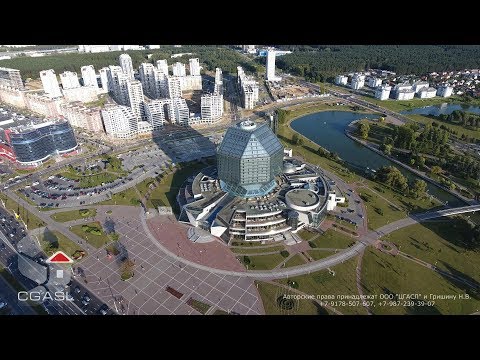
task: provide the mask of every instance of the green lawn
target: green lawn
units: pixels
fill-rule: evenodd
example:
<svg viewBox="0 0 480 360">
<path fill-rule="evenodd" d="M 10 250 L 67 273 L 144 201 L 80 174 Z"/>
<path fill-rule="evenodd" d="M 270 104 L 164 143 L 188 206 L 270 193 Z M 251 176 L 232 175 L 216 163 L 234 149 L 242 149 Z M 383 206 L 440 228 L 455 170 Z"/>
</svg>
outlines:
<svg viewBox="0 0 480 360">
<path fill-rule="evenodd" d="M 365 294 L 376 294 L 378 297 L 383 294 L 416 294 L 427 295 L 431 294 L 442 295 L 452 295 L 465 294 L 465 291 L 451 280 L 443 277 L 433 271 L 400 256 L 395 257 L 380 252 L 370 247 L 364 254 L 362 269 L 362 279 L 365 285 Z M 375 306 L 371 308 L 374 314 L 442 314 L 451 315 L 470 314 L 480 309 L 480 303 L 478 293 L 477 298 L 449 300 L 435 300 L 434 306 L 421 306 L 417 302 L 409 303 L 400 302 L 400 306 L 381 306 L 382 299 L 375 300 Z"/>
<path fill-rule="evenodd" d="M 158 187 L 153 191 L 151 193 L 146 205 L 149 208 L 156 208 L 159 206 L 170 206 L 176 212 L 178 212 L 178 205 L 176 199 L 179 189 L 187 178 L 197 173 L 207 165 L 197 162 L 190 162 L 192 163 L 180 164 L 180 167 L 173 172 L 165 176 Z"/>
<path fill-rule="evenodd" d="M 139 197 L 135 189 L 135 187 L 131 187 L 121 192 L 113 194 L 112 195 L 111 199 L 103 201 L 98 203 L 98 205 L 133 205 L 132 200 L 138 200 L 139 202 Z"/>
<path fill-rule="evenodd" d="M 51 231 L 46 228 L 42 233 L 42 234 L 37 236 L 38 240 L 39 240 L 43 250 L 49 255 L 50 255 L 59 250 L 64 252 L 71 257 L 77 250 L 85 250 L 76 243 L 66 237 L 62 234 L 57 231 Z M 52 243 L 56 243 L 59 245 L 54 249 L 49 246 Z"/>
<path fill-rule="evenodd" d="M 140 193 L 141 194 L 144 196 L 147 192 L 149 190 L 148 186 L 154 182 L 154 178 L 148 177 L 150 178 L 147 178 L 138 184 L 137 183 L 136 187 Z"/>
<path fill-rule="evenodd" d="M 268 270 L 272 269 L 286 259 L 278 253 L 274 254 L 249 256 L 250 262 L 248 265 L 248 270 Z M 247 264 L 243 261 L 244 257 L 242 256 L 237 257 L 242 264 L 247 268 Z"/>
<path fill-rule="evenodd" d="M 308 250 L 307 252 L 315 261 L 334 255 L 334 252 L 332 251 L 318 250 L 311 249 L 313 250 Z"/>
<path fill-rule="evenodd" d="M 292 267 L 302 265 L 306 263 L 303 257 L 299 254 L 296 254 L 293 256 L 288 260 L 286 262 L 284 266 L 285 267 Z"/>
<path fill-rule="evenodd" d="M 286 285 L 288 281 L 296 281 L 299 285 L 298 290 L 311 295 L 332 295 L 336 296 L 341 295 L 349 295 L 358 294 L 356 283 L 356 257 L 345 262 L 332 267 L 331 270 L 335 271 L 335 276 L 331 275 L 328 270 L 323 270 L 309 274 L 294 277 L 287 279 L 275 280 Z M 366 314 L 365 308 L 360 304 L 353 303 L 348 305 L 348 302 L 344 305 L 339 302 L 335 308 L 344 314 Z"/>
<path fill-rule="evenodd" d="M 68 171 L 68 170 L 60 173 L 60 175 L 65 177 L 69 179 L 76 180 L 78 179 L 80 181 L 76 185 L 82 188 L 89 188 L 101 185 L 103 183 L 107 183 L 112 182 L 121 177 L 121 176 L 108 172 L 101 172 L 97 174 L 91 175 L 80 175 L 76 172 Z"/>
<path fill-rule="evenodd" d="M 37 217 L 31 213 L 23 207 L 21 207 L 18 203 L 13 200 L 9 198 L 4 194 L 0 194 L 0 198 L 4 201 L 6 209 L 10 210 L 13 216 L 13 211 L 15 211 L 26 224 L 29 230 L 45 226 L 45 223 Z"/>
<path fill-rule="evenodd" d="M 283 310 L 278 306 L 277 299 L 285 295 L 296 294 L 290 290 L 285 289 L 275 285 L 258 281 L 254 281 L 258 286 L 258 290 L 263 303 L 266 315 L 324 315 L 328 312 L 312 300 L 306 299 L 295 300 L 295 307 L 291 310 Z"/>
<path fill-rule="evenodd" d="M 416 122 L 424 124 L 430 124 L 434 122 L 445 125 L 452 130 L 457 132 L 459 138 L 464 134 L 468 136 L 468 137 L 472 137 L 476 139 L 480 139 L 480 131 L 476 130 L 468 129 L 460 125 L 449 123 L 451 122 L 446 122 L 430 118 L 430 117 L 414 114 L 416 115 L 408 115 L 406 116 Z"/>
<path fill-rule="evenodd" d="M 96 215 L 96 210 L 95 208 L 91 208 L 89 209 L 85 209 L 83 210 L 88 210 L 88 214 L 87 212 L 83 212 L 80 210 L 74 210 L 62 212 L 59 212 L 51 215 L 51 218 L 58 222 L 66 222 L 74 220 L 88 218 L 97 216 Z"/>
<path fill-rule="evenodd" d="M 285 249 L 284 246 L 268 246 L 270 247 L 265 247 L 253 248 L 249 247 L 239 248 L 230 248 L 232 252 L 236 253 L 237 254 L 249 254 L 271 252 L 280 251 Z"/>
<path fill-rule="evenodd" d="M 296 234 L 299 235 L 303 240 L 307 241 L 318 235 L 318 233 L 316 232 L 309 231 L 305 229 L 302 229 Z"/>
<path fill-rule="evenodd" d="M 100 248 L 112 240 L 105 234 L 102 228 L 101 224 L 97 221 L 98 222 L 93 222 L 81 225 L 72 226 L 70 229 L 73 233 L 79 236 L 85 240 L 91 245 L 96 248 Z M 92 233 L 89 233 L 82 229 L 85 225 L 94 228 L 99 229 L 102 235 L 96 235 Z"/>
<path fill-rule="evenodd" d="M 355 243 L 355 239 L 332 229 L 328 229 L 325 233 L 319 236 L 314 240 L 310 241 L 315 244 L 317 248 L 333 248 L 340 249 L 347 248 L 351 244 Z"/>
<path fill-rule="evenodd" d="M 368 228 L 371 229 L 376 229 L 386 224 L 403 218 L 407 216 L 406 211 L 397 209 L 380 197 L 371 191 L 365 188 L 360 188 L 362 189 L 358 189 L 359 195 L 362 199 L 366 207 L 367 212 Z M 382 194 L 383 196 L 386 194 Z M 388 198 L 387 196 L 384 197 Z"/>
<path fill-rule="evenodd" d="M 229 315 L 229 313 L 225 311 L 218 309 L 216 309 L 213 313 L 212 315 Z"/>
<path fill-rule="evenodd" d="M 476 281 L 480 282 L 480 247 L 476 250 L 472 249 L 465 240 L 470 238 L 471 234 L 464 220 L 455 218 L 439 222 L 426 222 L 409 226 L 394 232 L 382 238 L 399 246 L 401 251 L 425 261 L 434 264 L 437 262 L 436 266 L 444 270 L 451 272 L 452 268 L 472 278 Z"/>
</svg>

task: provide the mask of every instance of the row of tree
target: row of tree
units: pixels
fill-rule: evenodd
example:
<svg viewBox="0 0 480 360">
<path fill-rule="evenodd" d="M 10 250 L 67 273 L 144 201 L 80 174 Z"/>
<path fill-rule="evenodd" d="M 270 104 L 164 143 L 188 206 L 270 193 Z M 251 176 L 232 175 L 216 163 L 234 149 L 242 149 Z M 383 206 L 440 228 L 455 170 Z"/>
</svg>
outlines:
<svg viewBox="0 0 480 360">
<path fill-rule="evenodd" d="M 467 68 L 477 68 L 480 55 L 480 46 L 424 45 L 376 45 L 372 46 L 356 45 L 331 45 L 293 46 L 278 46 L 285 50 L 292 50 L 292 53 L 277 58 L 277 66 L 287 72 L 316 81 L 333 80 L 334 76 L 341 73 L 360 71 L 370 68 L 376 68 L 393 71 L 399 74 L 422 74 L 435 71 L 442 71 L 461 70 Z"/>
<path fill-rule="evenodd" d="M 426 182 L 420 179 L 415 179 L 409 183 L 406 177 L 402 174 L 400 170 L 394 166 L 382 166 L 377 172 L 375 176 L 376 180 L 382 183 L 403 194 L 407 194 L 414 198 L 421 198 L 425 196 L 426 192 L 427 186 Z"/>
</svg>

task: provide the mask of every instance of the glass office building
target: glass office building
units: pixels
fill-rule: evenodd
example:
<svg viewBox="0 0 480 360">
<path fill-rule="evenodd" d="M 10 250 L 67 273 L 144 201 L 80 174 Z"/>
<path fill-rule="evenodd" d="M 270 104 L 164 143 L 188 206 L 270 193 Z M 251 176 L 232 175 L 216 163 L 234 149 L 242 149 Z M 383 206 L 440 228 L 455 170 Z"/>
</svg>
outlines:
<svg viewBox="0 0 480 360">
<path fill-rule="evenodd" d="M 223 190 L 237 196 L 248 198 L 266 195 L 276 187 L 275 176 L 282 174 L 283 164 L 283 147 L 267 123 L 258 124 L 247 120 L 235 126 L 230 127 L 227 131 L 222 142 L 217 151 L 217 160 L 218 174 L 221 186 Z"/>
<path fill-rule="evenodd" d="M 22 164 L 29 165 L 37 165 L 53 155 L 67 153 L 73 151 L 77 148 L 77 142 L 75 138 L 73 130 L 69 123 L 65 121 L 59 122 L 49 122 L 27 127 L 23 126 L 11 129 L 9 134 L 10 144 L 14 151 L 17 161 Z"/>
</svg>

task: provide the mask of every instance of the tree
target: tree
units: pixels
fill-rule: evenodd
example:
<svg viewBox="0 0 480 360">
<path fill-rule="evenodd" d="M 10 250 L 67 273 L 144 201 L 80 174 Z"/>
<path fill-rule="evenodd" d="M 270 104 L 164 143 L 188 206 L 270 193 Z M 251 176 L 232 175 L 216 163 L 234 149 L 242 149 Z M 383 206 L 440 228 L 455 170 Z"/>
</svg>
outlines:
<svg viewBox="0 0 480 360">
<path fill-rule="evenodd" d="M 441 167 L 437 165 L 433 165 L 435 166 L 432 166 L 430 172 L 435 175 L 440 175 L 443 171 Z"/>
<path fill-rule="evenodd" d="M 398 191 L 403 192 L 407 191 L 408 185 L 407 178 L 401 173 L 399 169 L 393 166 L 383 166 L 377 171 L 376 175 L 376 179 L 381 182 L 389 186 Z"/>
<path fill-rule="evenodd" d="M 360 134 L 363 139 L 367 139 L 369 134 L 370 128 L 369 124 L 365 122 L 361 122 L 363 123 L 360 123 L 358 129 Z"/>
<path fill-rule="evenodd" d="M 296 145 L 300 146 L 303 145 L 303 140 L 296 132 L 292 137 L 292 142 Z"/>
<path fill-rule="evenodd" d="M 427 187 L 427 183 L 424 181 L 420 179 L 415 179 L 411 187 L 410 194 L 411 192 L 412 197 L 416 198 L 420 198 L 425 196 L 426 191 Z"/>
<path fill-rule="evenodd" d="M 392 149 L 392 145 L 391 144 L 387 144 L 383 143 L 380 147 L 380 150 L 386 155 L 390 156 L 391 154 Z"/>
</svg>

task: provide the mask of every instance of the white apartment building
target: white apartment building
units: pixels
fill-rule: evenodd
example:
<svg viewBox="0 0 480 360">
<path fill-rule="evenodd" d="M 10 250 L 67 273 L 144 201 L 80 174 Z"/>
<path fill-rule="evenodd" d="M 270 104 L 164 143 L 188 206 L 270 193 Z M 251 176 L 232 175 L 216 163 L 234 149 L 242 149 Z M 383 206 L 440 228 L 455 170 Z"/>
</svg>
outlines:
<svg viewBox="0 0 480 360">
<path fill-rule="evenodd" d="M 356 90 L 360 89 L 364 87 L 365 80 L 365 76 L 363 75 L 355 74 L 352 78 L 351 84 L 351 88 L 355 90 Z"/>
<path fill-rule="evenodd" d="M 139 68 L 139 77 L 146 95 L 153 99 L 156 98 L 156 88 L 154 71 L 155 69 L 154 65 L 150 63 L 142 63 Z"/>
<path fill-rule="evenodd" d="M 434 88 L 430 87 L 428 88 L 423 88 L 417 93 L 418 97 L 422 99 L 427 98 L 432 98 L 436 96 L 437 92 L 438 91 Z"/>
<path fill-rule="evenodd" d="M 385 100 L 389 99 L 391 90 L 391 86 L 389 86 L 385 84 L 386 85 L 380 86 L 378 86 L 375 90 L 375 98 L 379 99 L 380 100 Z"/>
<path fill-rule="evenodd" d="M 398 100 L 410 100 L 414 98 L 415 92 L 414 90 L 410 89 L 402 89 L 404 90 L 400 90 L 396 91 L 395 95 L 395 99 Z"/>
<path fill-rule="evenodd" d="M 166 75 L 163 71 L 158 69 L 159 68 L 154 68 L 153 74 L 154 78 L 155 90 L 155 98 L 166 98 L 169 96 L 168 85 L 168 75 Z"/>
<path fill-rule="evenodd" d="M 451 96 L 453 91 L 453 87 L 449 86 L 445 84 L 446 85 L 441 85 L 437 90 L 437 96 L 444 97 L 449 97 Z"/>
<path fill-rule="evenodd" d="M 201 116 L 202 122 L 212 123 L 220 119 L 223 115 L 223 95 L 219 94 L 206 94 L 201 97 Z"/>
<path fill-rule="evenodd" d="M 183 77 L 186 76 L 186 65 L 180 62 L 176 62 L 172 67 L 173 76 Z"/>
<path fill-rule="evenodd" d="M 258 83 L 254 80 L 246 75 L 245 74 L 242 67 L 238 66 L 237 69 L 237 81 L 239 85 L 242 95 L 242 104 L 245 109 L 253 109 L 257 103 L 259 98 L 259 92 Z"/>
<path fill-rule="evenodd" d="M 168 69 L 168 65 L 167 60 L 157 60 L 156 63 L 157 68 L 161 71 L 167 76 L 169 75 Z"/>
<path fill-rule="evenodd" d="M 50 69 L 49 70 L 45 70 L 40 72 L 40 76 L 43 88 L 44 91 L 47 96 L 51 98 L 61 97 L 62 95 L 58 81 L 54 70 Z"/>
<path fill-rule="evenodd" d="M 189 59 L 189 65 L 190 75 L 193 76 L 200 76 L 200 66 L 199 59 L 197 58 L 191 58 L 193 59 Z"/>
<path fill-rule="evenodd" d="M 63 90 L 64 89 L 70 89 L 79 88 L 80 86 L 79 80 L 76 72 L 64 71 L 66 72 L 61 73 L 60 76 L 61 81 Z"/>
<path fill-rule="evenodd" d="M 178 76 L 168 77 L 168 97 L 172 99 L 176 98 L 180 98 L 182 95 L 181 79 Z"/>
<path fill-rule="evenodd" d="M 60 105 L 60 110 L 63 115 L 68 121 L 72 126 L 80 128 L 99 134 L 104 133 L 103 123 L 100 108 L 88 108 L 84 106 L 80 103 L 70 102 L 72 103 L 65 103 Z"/>
<path fill-rule="evenodd" d="M 121 54 L 119 57 L 119 62 L 123 72 L 128 76 L 128 79 L 134 79 L 134 75 L 133 66 L 131 58 L 128 54 Z"/>
<path fill-rule="evenodd" d="M 267 81 L 272 81 L 272 82 L 281 80 L 281 78 L 276 76 L 275 73 L 275 68 L 276 52 L 273 50 L 268 50 L 267 53 L 266 74 Z"/>
<path fill-rule="evenodd" d="M 340 85 L 347 85 L 348 79 L 348 77 L 343 75 L 337 75 L 335 79 L 335 84 Z"/>
<path fill-rule="evenodd" d="M 100 76 L 102 91 L 104 93 L 108 93 L 109 89 L 108 74 L 109 68 L 107 67 L 103 67 L 105 68 L 100 69 L 99 74 L 100 72 Z"/>
<path fill-rule="evenodd" d="M 412 86 L 407 82 L 408 83 L 400 83 L 395 85 L 393 91 L 395 92 L 407 90 L 412 90 Z"/>
<path fill-rule="evenodd" d="M 97 88 L 91 86 L 86 87 L 80 87 L 62 90 L 64 96 L 66 101 L 71 102 L 76 102 L 78 101 L 84 103 L 92 102 L 98 100 L 98 93 Z"/>
<path fill-rule="evenodd" d="M 216 68 L 215 74 L 215 78 L 214 93 L 217 94 L 223 94 L 223 74 L 221 69 L 220 68 Z"/>
<path fill-rule="evenodd" d="M 429 83 L 424 81 L 418 81 L 413 83 L 412 88 L 415 93 L 419 93 L 420 91 L 421 90 L 425 88 L 426 89 L 430 88 L 429 87 Z"/>
<path fill-rule="evenodd" d="M 377 88 L 377 87 L 382 85 L 382 79 L 373 77 L 370 77 L 368 82 L 368 86 L 372 88 Z"/>
<path fill-rule="evenodd" d="M 189 124 L 190 113 L 185 99 L 181 98 L 176 98 L 172 100 L 173 109 L 173 113 L 170 119 L 173 125 L 174 124 L 185 126 L 188 126 Z"/>
<path fill-rule="evenodd" d="M 153 128 L 151 124 L 147 121 L 139 121 L 137 125 L 138 129 L 138 135 L 151 135 L 153 130 Z"/>
<path fill-rule="evenodd" d="M 132 109 L 132 110 L 135 115 L 139 120 L 145 117 L 143 107 L 144 99 L 142 83 L 137 80 L 130 80 L 127 82 L 127 86 L 129 105 Z"/>
<path fill-rule="evenodd" d="M 118 105 L 112 105 L 106 107 L 101 111 L 106 134 L 115 139 L 130 139 L 136 137 L 138 133 L 138 122 L 137 118 L 130 107 Z"/>
<path fill-rule="evenodd" d="M 129 79 L 127 74 L 125 74 L 120 66 L 109 66 L 108 75 L 108 81 L 109 91 L 112 95 L 115 101 L 121 105 L 129 106 L 127 83 Z"/>
<path fill-rule="evenodd" d="M 98 86 L 97 77 L 93 65 L 88 65 L 86 66 L 82 66 L 81 69 L 81 73 L 83 81 L 83 85 L 86 86 L 90 86 L 94 87 L 98 90 Z"/>
<path fill-rule="evenodd" d="M 163 99 L 159 100 L 154 100 L 148 103 L 144 104 L 145 113 L 147 121 L 151 124 L 153 131 L 161 129 L 164 125 L 166 120 L 165 107 L 168 106 L 172 106 L 172 101 L 169 99 Z"/>
</svg>

